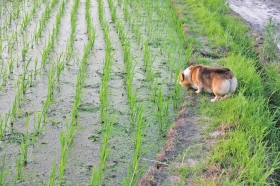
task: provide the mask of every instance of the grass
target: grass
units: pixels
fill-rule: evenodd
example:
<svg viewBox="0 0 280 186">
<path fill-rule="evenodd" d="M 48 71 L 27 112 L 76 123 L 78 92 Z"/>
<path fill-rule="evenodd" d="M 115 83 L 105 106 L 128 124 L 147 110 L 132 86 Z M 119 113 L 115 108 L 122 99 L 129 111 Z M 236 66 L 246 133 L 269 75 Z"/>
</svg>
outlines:
<svg viewBox="0 0 280 186">
<path fill-rule="evenodd" d="M 276 30 L 278 26 L 273 21 L 271 17 L 270 16 L 269 21 L 265 28 L 264 41 L 261 52 L 260 53 L 260 60 L 264 62 L 267 61 L 275 61 L 279 59 L 279 52 L 277 52 L 277 44 L 280 40 L 280 38 L 277 38 L 276 34 Z"/>
<path fill-rule="evenodd" d="M 261 74 L 259 70 L 260 68 L 268 69 L 260 65 L 257 56 L 250 47 L 253 39 L 248 34 L 249 29 L 238 19 L 230 16 L 228 7 L 224 6 L 224 1 L 209 1 L 205 0 L 199 3 L 189 0 L 185 1 L 187 2 L 177 1 L 185 5 L 182 11 L 188 12 L 188 16 L 192 16 L 196 19 L 197 23 L 190 23 L 187 16 L 181 18 L 186 24 L 190 24 L 190 27 L 197 27 L 203 31 L 199 34 L 207 35 L 211 47 L 225 46 L 227 48 L 231 48 L 226 57 L 217 60 L 220 65 L 229 67 L 233 71 L 237 78 L 239 83 L 236 95 L 229 99 L 213 104 L 202 99 L 200 102 L 200 114 L 212 118 L 208 130 L 216 130 L 220 128 L 226 128 L 228 131 L 223 139 L 218 141 L 211 153 L 209 160 L 204 165 L 206 172 L 216 169 L 219 173 L 206 178 L 201 176 L 202 172 L 191 172 L 195 175 L 189 179 L 195 179 L 197 184 L 207 185 L 218 184 L 245 185 L 258 183 L 262 185 L 269 184 L 277 184 L 277 179 L 271 175 L 276 173 L 279 168 L 279 161 L 277 137 L 279 133 L 275 125 L 276 121 L 275 114 L 271 113 L 269 102 L 264 98 L 267 93 L 266 84 L 262 78 L 272 75 L 267 73 Z M 244 38 L 244 33 L 249 36 Z"/>
</svg>

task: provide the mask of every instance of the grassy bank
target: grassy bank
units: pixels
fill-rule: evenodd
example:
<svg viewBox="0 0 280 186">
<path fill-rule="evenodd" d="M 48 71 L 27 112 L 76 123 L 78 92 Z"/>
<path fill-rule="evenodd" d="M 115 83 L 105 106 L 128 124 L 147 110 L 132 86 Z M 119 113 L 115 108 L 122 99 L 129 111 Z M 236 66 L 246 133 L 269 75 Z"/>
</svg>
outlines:
<svg viewBox="0 0 280 186">
<path fill-rule="evenodd" d="M 238 80 L 238 89 L 234 96 L 226 100 L 212 104 L 203 95 L 199 101 L 200 107 L 198 114 L 207 119 L 202 121 L 202 125 L 207 125 L 207 132 L 217 130 L 221 132 L 220 137 L 209 154 L 209 157 L 202 165 L 193 167 L 189 166 L 181 167 L 177 170 L 181 177 L 181 181 L 185 183 L 191 181 L 199 185 L 214 185 L 218 184 L 229 185 L 247 185 L 258 184 L 263 185 L 274 184 L 278 184 L 276 176 L 279 168 L 279 144 L 278 140 L 279 132 L 277 125 L 279 112 L 275 109 L 279 106 L 279 89 L 277 89 L 277 83 L 279 79 L 277 72 L 279 65 L 273 62 L 277 58 L 269 57 L 264 58 L 260 56 L 269 56 L 269 51 L 264 46 L 258 55 L 254 46 L 254 38 L 252 37 L 250 28 L 239 18 L 234 16 L 223 0 L 210 1 L 206 0 L 198 2 L 194 0 L 176 0 L 173 5 L 179 16 L 182 24 L 185 25 L 186 41 L 193 41 L 193 54 L 191 59 L 197 63 L 225 66 L 231 69 L 234 73 Z M 272 39 L 267 34 L 265 40 Z"/>
</svg>

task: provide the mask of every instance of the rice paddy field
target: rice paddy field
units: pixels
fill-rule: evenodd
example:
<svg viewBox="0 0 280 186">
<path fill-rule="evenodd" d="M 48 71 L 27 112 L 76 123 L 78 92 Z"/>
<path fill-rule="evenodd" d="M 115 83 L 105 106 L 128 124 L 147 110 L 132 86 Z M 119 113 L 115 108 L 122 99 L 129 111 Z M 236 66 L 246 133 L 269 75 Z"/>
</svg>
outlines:
<svg viewBox="0 0 280 186">
<path fill-rule="evenodd" d="M 177 22 L 177 15 L 169 1 L 139 1 L 121 0 L 117 1 L 87 0 L 23 0 L 19 1 L 2 1 L 0 8 L 0 53 L 1 59 L 0 74 L 0 104 L 1 168 L 0 185 L 102 185 L 135 185 L 147 166 L 153 164 L 153 160 L 164 143 L 166 132 L 174 120 L 181 97 L 181 87 L 176 83 L 178 74 L 186 60 L 183 36 L 181 26 Z"/>
</svg>

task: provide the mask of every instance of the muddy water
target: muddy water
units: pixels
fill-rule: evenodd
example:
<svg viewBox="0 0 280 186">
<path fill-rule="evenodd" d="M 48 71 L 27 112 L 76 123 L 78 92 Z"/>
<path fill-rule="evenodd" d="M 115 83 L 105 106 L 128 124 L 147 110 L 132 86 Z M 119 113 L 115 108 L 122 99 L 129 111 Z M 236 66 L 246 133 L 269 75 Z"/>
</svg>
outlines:
<svg viewBox="0 0 280 186">
<path fill-rule="evenodd" d="M 79 66 L 83 53 L 84 46 L 88 41 L 85 18 L 85 0 L 81 0 L 78 8 L 74 47 L 74 54 L 63 71 L 59 82 L 55 84 L 54 98 L 48 110 L 46 122 L 43 128 L 43 134 L 37 137 L 34 144 L 29 147 L 27 165 L 23 170 L 23 180 L 17 181 L 18 185 L 31 185 L 46 184 L 49 178 L 53 164 L 57 162 L 57 176 L 59 171 L 60 151 L 60 133 L 66 129 L 71 116 L 71 110 L 74 100 L 76 79 L 79 72 Z M 86 77 L 77 123 L 73 145 L 70 151 L 63 180 L 65 185 L 88 185 L 93 167 L 98 167 L 99 163 L 100 145 L 102 145 L 102 133 L 103 125 L 100 120 L 99 105 L 99 90 L 101 82 L 105 51 L 104 35 L 98 17 L 98 5 L 96 0 L 91 0 L 91 12 L 92 22 L 96 32 L 96 37 L 94 46 L 87 62 Z M 123 47 L 116 30 L 115 25 L 112 21 L 107 1 L 104 2 L 105 17 L 110 26 L 110 37 L 114 52 L 114 63 L 110 74 L 111 78 L 109 82 L 110 96 L 110 115 L 117 115 L 110 139 L 109 147 L 111 151 L 106 163 L 104 173 L 104 184 L 109 185 L 122 185 L 133 160 L 135 141 L 135 124 L 131 123 L 128 106 L 126 85 L 124 77 Z M 73 0 L 69 0 L 60 26 L 60 33 L 55 42 L 54 49 L 49 55 L 49 59 L 46 66 L 39 75 L 34 86 L 28 89 L 28 93 L 24 97 L 23 104 L 20 109 L 20 113 L 13 128 L 13 133 L 9 133 L 1 142 L 0 163 L 5 152 L 7 155 L 7 164 L 6 169 L 10 169 L 9 180 L 10 186 L 16 175 L 15 162 L 20 153 L 20 144 L 8 141 L 14 134 L 25 135 L 25 117 L 26 111 L 30 111 L 30 118 L 29 133 L 32 134 L 34 127 L 34 110 L 40 111 L 43 102 L 46 98 L 48 72 L 56 58 L 65 51 L 66 43 L 69 38 L 71 28 L 70 19 L 70 14 L 73 4 Z M 156 155 L 160 150 L 165 139 L 159 132 L 157 120 L 155 116 L 157 108 L 156 104 L 150 102 L 151 90 L 143 69 L 143 54 L 142 45 L 137 43 L 136 38 L 128 24 L 125 22 L 125 29 L 131 42 L 131 54 L 135 69 L 135 75 L 133 81 L 133 91 L 137 93 L 137 104 L 143 103 L 145 107 L 144 111 L 145 125 L 145 134 L 143 138 L 143 149 L 150 147 L 144 156 L 145 160 L 141 160 L 140 165 L 152 165 Z M 177 49 L 178 44 L 170 45 L 164 49 L 160 49 L 160 44 L 154 44 L 159 39 L 167 43 L 169 36 L 155 34 L 151 36 L 148 34 L 162 30 L 172 30 L 169 25 L 164 24 L 156 31 L 151 27 L 147 29 L 144 21 L 140 23 L 144 40 L 148 38 L 154 62 L 153 67 L 155 74 L 154 80 L 157 78 L 166 99 L 171 97 L 175 73 L 167 68 L 167 56 L 165 52 L 169 52 L 174 61 L 183 61 L 184 56 L 182 52 L 185 48 Z M 44 38 L 48 38 L 48 33 L 52 30 L 55 16 L 57 11 L 56 7 L 45 27 L 42 38 L 30 51 L 29 56 L 39 56 L 44 44 Z M 3 103 L 14 100 L 14 94 L 1 90 Z M 177 110 L 169 105 L 170 121 L 168 117 L 168 124 L 172 124 L 172 116 Z M 28 32 L 33 32 L 37 16 L 27 29 Z M 123 7 L 119 6 L 118 11 L 121 20 L 123 20 Z M 155 23 L 158 27 L 158 18 L 155 13 Z M 38 9 L 38 14 L 41 15 L 42 9 Z M 34 60 L 32 63 L 30 72 L 34 66 Z M 175 33 L 172 42 L 177 38 Z M 11 88 L 14 81 L 10 80 Z M 144 7 L 140 9 L 145 13 Z M 130 10 L 131 15 L 134 10 Z M 41 8 L 46 7 L 42 4 Z"/>
<path fill-rule="evenodd" d="M 268 23 L 269 18 L 272 18 L 275 24 L 280 24 L 280 0 L 265 0 L 267 1 L 259 0 L 228 0 L 229 5 L 231 9 L 237 13 L 244 19 L 250 23 L 253 27 L 254 28 L 261 33 L 264 33 L 265 29 L 265 27 Z M 277 33 L 277 37 L 280 37 L 280 27 L 278 26 L 276 31 Z M 280 41 L 277 46 L 280 50 Z"/>
</svg>

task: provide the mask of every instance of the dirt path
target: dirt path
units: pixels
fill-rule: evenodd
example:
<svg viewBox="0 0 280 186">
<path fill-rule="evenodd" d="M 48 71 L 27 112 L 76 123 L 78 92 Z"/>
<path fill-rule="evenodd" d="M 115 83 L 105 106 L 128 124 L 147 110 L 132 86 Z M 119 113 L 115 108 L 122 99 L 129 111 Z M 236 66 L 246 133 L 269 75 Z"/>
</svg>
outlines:
<svg viewBox="0 0 280 186">
<path fill-rule="evenodd" d="M 187 151 L 195 146 L 195 148 L 202 145 L 203 136 L 199 134 L 201 129 L 198 123 L 199 118 L 195 113 L 197 102 L 197 98 L 192 91 L 189 91 L 183 99 L 188 102 L 185 104 L 183 103 L 180 109 L 173 127 L 172 127 L 167 135 L 167 139 L 163 149 L 157 156 L 155 163 L 155 167 L 150 167 L 146 174 L 142 178 L 139 182 L 139 186 L 165 185 L 172 185 L 180 183 L 180 176 L 175 174 L 170 173 L 170 171 L 174 165 L 178 167 L 183 166 L 187 164 L 193 165 L 197 164 L 198 152 L 199 151 L 190 153 Z M 181 157 L 178 156 L 183 153 L 184 155 Z M 190 154 L 192 155 L 196 154 L 195 156 L 191 157 Z"/>
<path fill-rule="evenodd" d="M 261 33 L 264 33 L 265 29 L 265 27 L 268 23 L 270 16 L 273 20 L 275 24 L 280 24 L 280 0 L 268 0 L 264 1 L 260 0 L 228 0 L 229 6 L 232 10 L 239 14 L 243 19 L 249 22 L 254 29 Z M 277 34 L 276 33 L 277 37 L 280 37 L 280 27 L 276 30 Z M 280 48 L 280 41 L 278 44 L 278 48 Z"/>
</svg>

